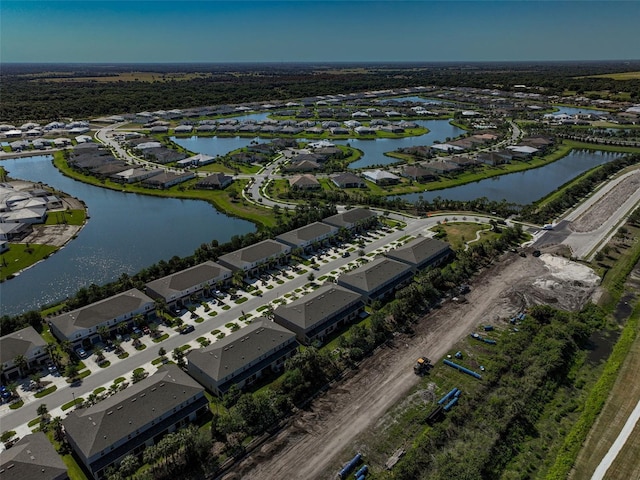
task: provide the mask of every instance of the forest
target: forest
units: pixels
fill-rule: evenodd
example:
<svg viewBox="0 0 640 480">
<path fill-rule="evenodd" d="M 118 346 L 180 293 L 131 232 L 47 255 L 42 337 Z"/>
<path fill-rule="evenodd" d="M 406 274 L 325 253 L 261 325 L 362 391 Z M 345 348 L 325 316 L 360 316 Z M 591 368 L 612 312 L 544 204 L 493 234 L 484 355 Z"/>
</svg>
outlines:
<svg viewBox="0 0 640 480">
<path fill-rule="evenodd" d="M 509 92 L 516 85 L 529 85 L 548 95 L 562 95 L 566 92 L 606 98 L 623 90 L 631 101 L 640 101 L 640 79 L 616 80 L 592 75 L 640 71 L 640 62 L 577 62 L 559 63 L 530 63 L 407 64 L 403 63 L 379 64 L 182 64 L 175 65 L 127 64 L 120 65 L 3 64 L 0 76 L 0 121 L 19 124 L 28 121 L 48 122 L 70 117 L 74 119 L 164 109 L 285 100 L 319 95 L 347 93 L 425 85 L 452 87 L 498 88 Z M 160 77 L 165 73 L 185 73 L 184 79 L 161 78 L 151 81 L 98 81 L 95 77 L 111 77 L 120 72 L 155 72 Z"/>
</svg>

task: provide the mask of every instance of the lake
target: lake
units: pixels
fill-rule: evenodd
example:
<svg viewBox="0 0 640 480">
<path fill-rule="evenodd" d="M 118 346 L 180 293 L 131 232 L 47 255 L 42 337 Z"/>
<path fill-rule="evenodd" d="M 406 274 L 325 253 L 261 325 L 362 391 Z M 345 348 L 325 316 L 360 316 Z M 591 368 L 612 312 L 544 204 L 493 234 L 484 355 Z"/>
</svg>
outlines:
<svg viewBox="0 0 640 480">
<path fill-rule="evenodd" d="M 2 161 L 2 165 L 12 178 L 44 183 L 84 201 L 88 205 L 90 220 L 76 238 L 48 259 L 23 272 L 15 278 L 0 284 L 0 314 L 14 315 L 64 298 L 93 283 L 99 285 L 115 280 L 123 273 L 132 274 L 161 260 L 167 260 L 176 255 L 181 257 L 192 254 L 196 248 L 215 239 L 222 243 L 227 242 L 233 236 L 255 231 L 255 226 L 250 222 L 221 214 L 206 201 L 182 200 L 119 192 L 93 186 L 65 177 L 52 165 L 50 156 L 36 156 Z"/>
<path fill-rule="evenodd" d="M 437 197 L 454 200 L 460 200 L 464 201 L 484 197 L 490 200 L 499 201 L 505 200 L 510 203 L 523 204 L 529 204 L 545 196 L 585 171 L 621 157 L 625 154 L 612 152 L 581 150 L 572 150 L 569 154 L 557 161 L 542 167 L 490 178 L 476 182 L 442 190 L 415 193 L 399 196 L 407 201 L 414 202 L 420 198 L 430 201 Z"/>
<path fill-rule="evenodd" d="M 444 142 L 447 138 L 452 139 L 463 134 L 464 130 L 450 124 L 448 119 L 443 120 L 417 120 L 413 123 L 430 130 L 426 135 L 398 138 L 388 138 L 366 139 L 353 138 L 342 140 L 328 139 L 332 143 L 342 145 L 349 145 L 362 151 L 365 155 L 357 161 L 348 166 L 352 169 L 366 168 L 375 165 L 386 165 L 398 162 L 395 158 L 385 156 L 384 153 L 411 146 L 430 145 L 437 141 Z M 201 137 L 194 136 L 186 138 L 170 137 L 175 143 L 193 152 L 211 155 L 223 155 L 233 150 L 246 147 L 254 140 L 262 143 L 270 141 L 268 139 L 237 137 Z M 308 139 L 297 139 L 301 142 L 308 142 Z M 238 118 L 245 119 L 246 115 Z"/>
</svg>

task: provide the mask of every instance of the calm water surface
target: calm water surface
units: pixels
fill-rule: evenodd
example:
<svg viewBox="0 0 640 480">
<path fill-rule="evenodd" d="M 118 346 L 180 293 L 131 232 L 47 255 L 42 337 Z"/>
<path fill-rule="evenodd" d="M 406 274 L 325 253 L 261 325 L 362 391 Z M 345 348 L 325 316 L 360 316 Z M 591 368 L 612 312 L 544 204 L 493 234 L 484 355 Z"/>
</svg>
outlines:
<svg viewBox="0 0 640 480">
<path fill-rule="evenodd" d="M 385 156 L 385 152 L 394 151 L 399 148 L 423 145 L 432 145 L 435 141 L 444 142 L 447 138 L 452 139 L 463 134 L 464 130 L 450 124 L 448 120 L 416 120 L 417 124 L 430 130 L 425 135 L 393 139 L 389 138 L 381 138 L 366 140 L 355 138 L 343 140 L 330 140 L 333 144 L 349 145 L 360 150 L 364 153 L 363 157 L 348 166 L 353 169 L 365 168 L 375 165 L 385 165 L 396 163 L 397 159 Z M 194 136 L 187 138 L 171 138 L 175 143 L 193 152 L 211 155 L 223 155 L 233 150 L 246 147 L 253 141 L 266 142 L 269 139 L 237 137 L 200 137 Z M 298 139 L 302 142 L 310 140 Z"/>
<path fill-rule="evenodd" d="M 486 179 L 481 181 L 447 189 L 404 195 L 400 198 L 413 202 L 420 198 L 430 201 L 437 197 L 462 201 L 485 197 L 490 200 L 499 201 L 505 200 L 510 203 L 527 204 L 536 201 L 582 173 L 594 167 L 611 161 L 620 158 L 623 154 L 602 151 L 572 150 L 568 155 L 557 161 L 543 167 Z"/>
<path fill-rule="evenodd" d="M 73 294 L 80 288 L 94 283 L 100 285 L 118 278 L 123 273 L 132 274 L 161 260 L 168 260 L 172 257 L 191 255 L 198 246 L 215 239 L 224 244 L 234 235 L 241 235 L 255 230 L 255 226 L 250 222 L 226 216 L 218 212 L 205 201 L 171 199 L 118 192 L 88 185 L 63 176 L 51 163 L 51 156 L 38 156 L 3 161 L 2 165 L 12 177 L 36 182 L 40 181 L 80 199 L 87 204 L 91 218 L 76 238 L 50 258 L 23 272 L 15 278 L 0 284 L 0 313 L 14 315 L 61 299 Z"/>
</svg>

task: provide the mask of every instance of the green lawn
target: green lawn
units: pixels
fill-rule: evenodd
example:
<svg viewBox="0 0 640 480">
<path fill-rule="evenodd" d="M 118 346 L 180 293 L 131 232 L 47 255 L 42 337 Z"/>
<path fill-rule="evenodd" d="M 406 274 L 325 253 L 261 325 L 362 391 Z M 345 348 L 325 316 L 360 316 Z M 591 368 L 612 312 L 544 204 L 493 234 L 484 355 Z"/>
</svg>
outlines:
<svg viewBox="0 0 640 480">
<path fill-rule="evenodd" d="M 9 250 L 0 255 L 0 280 L 4 280 L 39 261 L 49 257 L 53 253 L 58 250 L 59 247 L 49 245 L 33 244 L 29 244 L 17 243 L 9 243 Z"/>
<path fill-rule="evenodd" d="M 86 214 L 85 210 L 65 210 L 67 211 L 51 212 L 49 213 L 46 220 L 45 225 L 56 225 L 61 224 L 76 225 L 78 226 L 83 225 L 86 219 Z"/>
</svg>

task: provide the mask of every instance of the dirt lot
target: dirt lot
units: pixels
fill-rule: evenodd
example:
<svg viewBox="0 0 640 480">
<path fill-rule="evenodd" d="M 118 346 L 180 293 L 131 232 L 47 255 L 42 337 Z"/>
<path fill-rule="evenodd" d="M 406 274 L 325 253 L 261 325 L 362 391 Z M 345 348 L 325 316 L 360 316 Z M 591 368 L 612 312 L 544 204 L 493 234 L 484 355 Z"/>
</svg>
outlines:
<svg viewBox="0 0 640 480">
<path fill-rule="evenodd" d="M 602 225 L 602 219 L 611 217 L 633 193 L 640 189 L 640 170 L 634 174 L 628 177 L 623 180 L 608 192 L 597 202 L 593 205 L 578 218 L 570 224 L 570 228 L 576 232 L 590 232 L 596 229 Z"/>
<path fill-rule="evenodd" d="M 423 318 L 416 327 L 416 335 L 411 338 L 397 337 L 393 345 L 384 347 L 361 365 L 359 369 L 312 403 L 310 409 L 298 413 L 287 428 L 248 457 L 225 476 L 225 480 L 280 478 L 313 479 L 334 479 L 338 470 L 361 446 L 353 444 L 381 419 L 393 405 L 401 401 L 418 381 L 411 367 L 417 357 L 425 354 L 435 360 L 443 357 L 458 340 L 472 331 L 477 326 L 491 323 L 500 324 L 530 304 L 549 303 L 561 308 L 574 309 L 580 306 L 593 294 L 600 279 L 588 268 L 545 253 L 539 258 L 529 255 L 525 258 L 509 252 L 494 266 L 480 274 L 476 280 L 465 304 L 446 303 L 439 309 Z"/>
</svg>

